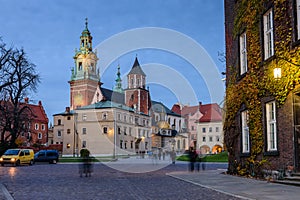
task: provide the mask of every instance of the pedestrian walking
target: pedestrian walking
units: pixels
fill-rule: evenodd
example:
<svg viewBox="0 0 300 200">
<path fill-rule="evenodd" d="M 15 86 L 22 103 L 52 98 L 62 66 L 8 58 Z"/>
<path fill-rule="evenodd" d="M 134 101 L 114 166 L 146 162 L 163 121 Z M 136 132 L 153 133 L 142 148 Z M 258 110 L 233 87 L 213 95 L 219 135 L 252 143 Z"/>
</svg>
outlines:
<svg viewBox="0 0 300 200">
<path fill-rule="evenodd" d="M 190 162 L 189 165 L 189 169 L 192 173 L 194 171 L 195 167 L 195 163 L 197 158 L 197 154 L 193 147 L 190 147 L 189 154 L 189 158 Z"/>
</svg>

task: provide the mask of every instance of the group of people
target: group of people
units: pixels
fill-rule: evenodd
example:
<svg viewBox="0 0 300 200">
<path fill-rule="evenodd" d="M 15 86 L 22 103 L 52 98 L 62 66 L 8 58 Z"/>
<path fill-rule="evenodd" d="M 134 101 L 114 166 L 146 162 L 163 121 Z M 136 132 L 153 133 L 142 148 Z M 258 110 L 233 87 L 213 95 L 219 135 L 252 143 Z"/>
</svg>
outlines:
<svg viewBox="0 0 300 200">
<path fill-rule="evenodd" d="M 189 171 L 193 172 L 193 170 L 194 172 L 196 168 L 197 172 L 198 170 L 199 172 L 201 167 L 203 171 L 204 169 L 205 171 L 205 162 L 203 162 L 203 159 L 206 157 L 202 155 L 200 151 L 199 154 L 198 154 L 194 148 L 190 147 L 189 152 L 189 161 L 190 159 L 189 167 Z"/>
</svg>

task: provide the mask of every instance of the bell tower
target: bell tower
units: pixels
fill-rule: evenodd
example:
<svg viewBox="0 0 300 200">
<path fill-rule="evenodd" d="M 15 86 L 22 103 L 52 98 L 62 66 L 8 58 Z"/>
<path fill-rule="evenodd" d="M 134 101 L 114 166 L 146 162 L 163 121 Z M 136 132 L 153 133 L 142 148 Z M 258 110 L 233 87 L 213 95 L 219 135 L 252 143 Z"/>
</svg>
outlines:
<svg viewBox="0 0 300 200">
<path fill-rule="evenodd" d="M 138 112 L 140 112 L 148 115 L 151 104 L 151 102 L 149 92 L 145 87 L 146 83 L 146 76 L 141 67 L 137 58 L 137 56 L 131 70 L 127 75 L 128 87 L 125 91 L 125 102 L 127 106 L 133 108 Z"/>
<path fill-rule="evenodd" d="M 91 104 L 95 93 L 98 87 L 101 85 L 99 71 L 96 66 L 98 60 L 97 56 L 97 52 L 93 52 L 92 47 L 92 37 L 88 28 L 88 21 L 86 17 L 85 28 L 80 37 L 80 46 L 79 50 L 75 49 L 74 62 L 75 66 L 72 68 L 72 72 L 71 79 L 69 82 L 70 86 L 70 107 L 72 110 L 77 108 Z"/>
</svg>

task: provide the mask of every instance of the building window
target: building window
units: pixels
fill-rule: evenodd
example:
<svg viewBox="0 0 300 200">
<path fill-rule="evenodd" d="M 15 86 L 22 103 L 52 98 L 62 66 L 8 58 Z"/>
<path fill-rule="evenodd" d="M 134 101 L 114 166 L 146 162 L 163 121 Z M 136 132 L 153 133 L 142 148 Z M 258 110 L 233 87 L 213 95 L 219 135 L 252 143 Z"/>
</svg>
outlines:
<svg viewBox="0 0 300 200">
<path fill-rule="evenodd" d="M 127 141 L 125 141 L 124 146 L 125 149 L 127 149 Z"/>
<path fill-rule="evenodd" d="M 78 66 L 78 70 L 81 71 L 82 69 L 82 62 L 79 62 Z"/>
<path fill-rule="evenodd" d="M 62 137 L 60 136 L 62 135 L 60 130 L 58 130 L 57 135 L 58 137 Z"/>
<path fill-rule="evenodd" d="M 206 128 L 204 128 L 206 127 L 202 128 L 202 132 L 205 133 L 206 133 Z"/>
<path fill-rule="evenodd" d="M 58 125 L 61 125 L 61 119 L 58 119 Z"/>
<path fill-rule="evenodd" d="M 212 132 L 212 127 L 209 127 L 209 132 Z"/>
<path fill-rule="evenodd" d="M 103 133 L 106 134 L 108 133 L 108 131 L 107 127 L 103 127 Z"/>
<path fill-rule="evenodd" d="M 45 124 L 42 124 L 41 126 L 41 130 L 45 130 Z"/>
<path fill-rule="evenodd" d="M 130 144 L 130 148 L 133 149 L 133 141 L 131 141 Z"/>
<path fill-rule="evenodd" d="M 249 153 L 250 149 L 250 147 L 249 140 L 250 142 L 249 133 L 249 129 L 248 122 L 249 118 L 248 111 L 244 111 L 242 112 L 241 113 L 242 130 L 242 152 L 245 153 Z"/>
<path fill-rule="evenodd" d="M 191 130 L 194 131 L 195 130 L 193 125 L 192 127 L 191 125 Z"/>
<path fill-rule="evenodd" d="M 220 137 L 218 136 L 216 136 L 216 141 L 219 142 L 220 141 Z"/>
<path fill-rule="evenodd" d="M 82 141 L 82 148 L 86 148 L 87 147 L 86 142 L 87 141 Z"/>
<path fill-rule="evenodd" d="M 107 113 L 105 111 L 102 116 L 102 119 L 105 120 L 107 119 Z"/>
<path fill-rule="evenodd" d="M 267 11 L 263 17 L 264 33 L 264 56 L 265 60 L 274 55 L 274 38 L 273 21 L 273 9 L 271 9 Z"/>
<path fill-rule="evenodd" d="M 117 115 L 117 118 L 120 122 L 121 120 L 121 114 L 119 112 Z"/>
<path fill-rule="evenodd" d="M 35 126 L 35 130 L 38 130 L 39 128 L 39 124 L 36 123 Z"/>
<path fill-rule="evenodd" d="M 213 141 L 213 137 L 211 135 L 209 138 L 209 142 L 212 142 Z"/>
<path fill-rule="evenodd" d="M 38 133 L 38 139 L 42 139 L 42 133 Z"/>
<path fill-rule="evenodd" d="M 296 25 L 297 29 L 297 37 L 296 37 L 299 41 L 300 39 L 300 0 L 296 0 L 296 17 L 297 27 Z"/>
<path fill-rule="evenodd" d="M 121 134 L 121 127 L 118 126 L 117 128 L 118 134 Z"/>
<path fill-rule="evenodd" d="M 123 140 L 120 140 L 120 147 L 122 150 L 123 146 Z"/>
<path fill-rule="evenodd" d="M 86 134 L 87 132 L 86 128 L 82 128 L 82 134 Z"/>
<path fill-rule="evenodd" d="M 68 115 L 67 120 L 71 120 L 71 117 L 69 116 Z"/>
<path fill-rule="evenodd" d="M 277 133 L 276 116 L 276 106 L 275 101 L 273 101 L 266 104 L 266 114 L 267 132 L 267 151 L 276 151 L 277 149 Z"/>
<path fill-rule="evenodd" d="M 71 130 L 69 129 L 67 129 L 67 134 L 70 134 Z"/>
<path fill-rule="evenodd" d="M 124 135 L 127 135 L 127 127 L 124 127 Z"/>
<path fill-rule="evenodd" d="M 85 121 L 87 120 L 87 115 L 85 114 L 82 115 L 82 120 Z"/>
<path fill-rule="evenodd" d="M 202 141 L 205 142 L 206 142 L 206 137 L 202 137 Z"/>
<path fill-rule="evenodd" d="M 219 132 L 219 127 L 216 127 L 216 132 Z"/>
<path fill-rule="evenodd" d="M 130 137 L 132 134 L 132 129 L 133 128 L 129 127 L 129 133 Z"/>
<path fill-rule="evenodd" d="M 241 75 L 247 72 L 247 49 L 246 42 L 247 40 L 246 33 L 244 33 L 240 35 L 240 75 Z"/>
</svg>

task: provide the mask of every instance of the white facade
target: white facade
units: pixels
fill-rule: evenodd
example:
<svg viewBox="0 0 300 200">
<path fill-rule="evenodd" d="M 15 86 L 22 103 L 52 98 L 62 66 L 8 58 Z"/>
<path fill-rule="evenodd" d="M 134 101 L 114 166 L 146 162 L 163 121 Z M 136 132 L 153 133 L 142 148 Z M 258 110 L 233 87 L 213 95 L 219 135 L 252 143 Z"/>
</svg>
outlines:
<svg viewBox="0 0 300 200">
<path fill-rule="evenodd" d="M 222 151 L 223 147 L 223 139 L 224 141 L 223 134 L 223 126 L 222 121 L 218 121 L 216 122 L 199 122 L 197 126 L 197 140 L 198 142 L 197 149 L 201 151 L 202 154 L 213 153 L 217 153 Z"/>
</svg>

